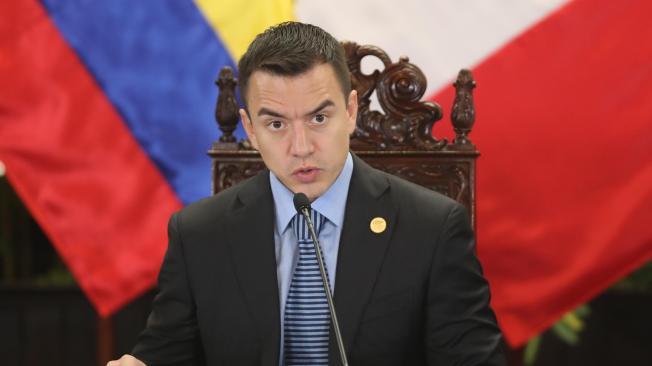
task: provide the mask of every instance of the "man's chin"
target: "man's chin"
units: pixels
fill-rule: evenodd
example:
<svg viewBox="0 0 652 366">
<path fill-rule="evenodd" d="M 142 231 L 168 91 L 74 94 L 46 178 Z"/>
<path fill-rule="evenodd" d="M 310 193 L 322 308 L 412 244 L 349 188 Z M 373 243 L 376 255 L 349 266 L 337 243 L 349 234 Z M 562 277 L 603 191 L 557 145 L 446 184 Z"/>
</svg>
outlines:
<svg viewBox="0 0 652 366">
<path fill-rule="evenodd" d="M 325 191 L 318 182 L 313 184 L 304 184 L 296 186 L 294 190 L 291 190 L 295 193 L 304 193 L 309 199 L 311 203 L 325 192 Z"/>
</svg>

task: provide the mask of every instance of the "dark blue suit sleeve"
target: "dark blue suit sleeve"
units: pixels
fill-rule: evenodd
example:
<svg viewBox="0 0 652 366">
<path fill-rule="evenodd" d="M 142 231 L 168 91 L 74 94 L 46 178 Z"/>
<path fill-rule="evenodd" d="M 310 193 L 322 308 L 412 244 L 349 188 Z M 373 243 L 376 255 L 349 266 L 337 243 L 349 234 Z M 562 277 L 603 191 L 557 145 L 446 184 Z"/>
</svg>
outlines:
<svg viewBox="0 0 652 366">
<path fill-rule="evenodd" d="M 502 349 L 502 337 L 496 323 L 495 315 L 489 306 L 490 298 L 490 291 L 475 252 L 475 241 L 468 214 L 463 206 L 456 204 L 449 213 L 440 236 L 437 240 L 437 247 L 434 254 L 427 298 L 427 321 L 426 338 L 427 360 L 429 365 L 505 365 Z"/>
</svg>

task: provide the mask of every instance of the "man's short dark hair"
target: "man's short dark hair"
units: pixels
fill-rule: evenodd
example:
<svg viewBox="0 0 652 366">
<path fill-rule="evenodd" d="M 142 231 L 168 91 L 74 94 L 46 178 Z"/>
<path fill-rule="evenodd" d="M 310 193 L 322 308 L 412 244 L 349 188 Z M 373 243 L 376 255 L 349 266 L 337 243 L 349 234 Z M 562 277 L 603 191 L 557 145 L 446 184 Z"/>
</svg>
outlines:
<svg viewBox="0 0 652 366">
<path fill-rule="evenodd" d="M 350 76 L 343 48 L 334 37 L 322 29 L 314 25 L 297 22 L 284 22 L 269 28 L 257 36 L 250 45 L 238 63 L 238 77 L 240 94 L 246 105 L 246 101 L 249 79 L 252 73 L 259 70 L 282 76 L 294 76 L 304 73 L 317 64 L 328 64 L 332 66 L 337 79 L 340 84 L 346 102 L 351 89 Z"/>
</svg>

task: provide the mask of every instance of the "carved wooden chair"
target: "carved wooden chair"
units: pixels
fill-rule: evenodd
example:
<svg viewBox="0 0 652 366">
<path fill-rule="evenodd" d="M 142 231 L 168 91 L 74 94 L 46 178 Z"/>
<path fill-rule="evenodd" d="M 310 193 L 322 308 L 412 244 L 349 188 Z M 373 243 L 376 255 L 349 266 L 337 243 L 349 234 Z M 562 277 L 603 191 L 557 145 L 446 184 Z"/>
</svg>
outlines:
<svg viewBox="0 0 652 366">
<path fill-rule="evenodd" d="M 442 118 L 442 110 L 436 103 L 420 101 L 426 89 L 426 80 L 422 71 L 405 57 L 401 57 L 398 62 L 392 62 L 384 51 L 374 46 L 363 46 L 350 42 L 343 42 L 353 87 L 359 95 L 359 108 L 356 128 L 351 137 L 351 151 L 374 167 L 444 194 L 463 204 L 469 209 L 473 226 L 475 226 L 475 163 L 479 153 L 468 137 L 474 122 L 475 115 L 472 94 L 475 83 L 469 70 L 461 70 L 455 83 L 456 95 L 452 108 L 451 117 L 456 136 L 452 142 L 432 136 L 433 124 Z M 233 134 L 239 120 L 238 107 L 235 95 L 236 81 L 230 68 L 226 67 L 221 70 L 217 83 L 220 91 L 217 101 L 215 117 L 223 134 L 207 153 L 212 159 L 212 190 L 215 194 L 259 172 L 264 166 L 259 154 L 251 146 L 248 140 L 237 141 Z M 361 72 L 361 60 L 367 56 L 377 57 L 384 64 L 384 70 L 374 70 L 370 75 Z M 374 90 L 383 112 L 370 109 L 371 97 Z"/>
</svg>

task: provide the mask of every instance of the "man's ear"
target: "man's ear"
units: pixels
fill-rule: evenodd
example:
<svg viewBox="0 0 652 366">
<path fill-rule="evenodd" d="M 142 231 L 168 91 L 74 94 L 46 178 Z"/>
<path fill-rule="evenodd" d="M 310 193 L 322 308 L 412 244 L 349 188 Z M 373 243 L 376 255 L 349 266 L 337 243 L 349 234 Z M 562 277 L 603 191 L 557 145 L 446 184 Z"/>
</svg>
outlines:
<svg viewBox="0 0 652 366">
<path fill-rule="evenodd" d="M 243 126 L 248 138 L 252 145 L 257 151 L 258 149 L 258 145 L 255 133 L 253 127 L 252 121 L 251 121 L 247 112 L 245 109 L 239 109 L 239 112 Z"/>
<path fill-rule="evenodd" d="M 349 133 L 352 134 L 355 129 L 356 125 L 357 118 L 358 104 L 358 98 L 356 90 L 352 90 L 348 97 L 347 109 L 349 128 Z"/>
</svg>

